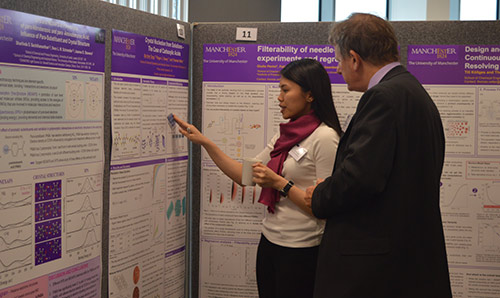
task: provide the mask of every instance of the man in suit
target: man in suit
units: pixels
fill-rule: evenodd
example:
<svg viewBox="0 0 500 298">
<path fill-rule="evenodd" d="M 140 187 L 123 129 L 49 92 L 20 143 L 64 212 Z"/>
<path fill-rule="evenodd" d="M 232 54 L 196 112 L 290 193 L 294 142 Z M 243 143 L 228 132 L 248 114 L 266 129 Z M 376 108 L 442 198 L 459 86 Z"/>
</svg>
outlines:
<svg viewBox="0 0 500 298">
<path fill-rule="evenodd" d="M 314 215 L 327 221 L 319 252 L 315 286 L 315 297 L 409 298 L 452 297 L 444 238 L 439 203 L 440 184 L 445 148 L 445 141 L 441 119 L 435 104 L 419 82 L 400 63 L 397 42 L 393 28 L 387 21 L 369 14 L 353 14 L 350 18 L 335 25 L 330 35 L 330 41 L 334 46 L 339 73 L 344 77 L 349 90 L 364 92 L 348 127 L 339 144 L 332 175 L 316 186 L 308 189 Z"/>
</svg>

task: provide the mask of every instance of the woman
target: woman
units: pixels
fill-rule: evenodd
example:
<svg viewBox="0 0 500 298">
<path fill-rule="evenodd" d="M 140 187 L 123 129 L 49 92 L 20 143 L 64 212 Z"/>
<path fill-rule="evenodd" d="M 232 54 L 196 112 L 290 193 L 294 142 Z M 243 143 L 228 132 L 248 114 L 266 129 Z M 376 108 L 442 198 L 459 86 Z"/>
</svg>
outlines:
<svg viewBox="0 0 500 298">
<path fill-rule="evenodd" d="M 328 74 L 320 63 L 312 59 L 302 59 L 290 63 L 281 71 L 279 104 L 283 118 L 290 121 L 280 124 L 280 132 L 273 137 L 265 149 L 256 157 L 264 163 L 254 163 L 253 168 L 253 181 L 263 188 L 259 201 L 267 206 L 268 211 L 263 221 L 262 233 L 257 252 L 257 283 L 260 297 L 287 297 L 312 297 L 313 291 L 317 252 L 324 227 L 324 221 L 315 218 L 305 201 L 305 189 L 331 174 L 339 138 L 342 133 L 331 95 L 331 85 Z M 199 132 L 195 127 L 175 117 L 175 121 L 179 124 L 181 133 L 194 143 L 202 145 L 217 166 L 235 182 L 241 184 L 242 164 L 228 156 L 210 140 Z"/>
</svg>

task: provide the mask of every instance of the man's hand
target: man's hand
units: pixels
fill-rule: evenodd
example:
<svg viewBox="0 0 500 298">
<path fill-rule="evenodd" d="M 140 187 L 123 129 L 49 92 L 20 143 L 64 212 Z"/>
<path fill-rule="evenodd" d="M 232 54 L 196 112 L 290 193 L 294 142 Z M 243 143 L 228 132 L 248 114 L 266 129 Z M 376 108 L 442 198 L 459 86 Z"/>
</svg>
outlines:
<svg viewBox="0 0 500 298">
<path fill-rule="evenodd" d="M 315 189 L 317 185 L 324 181 L 324 179 L 318 179 L 317 178 L 316 185 L 308 187 L 306 190 L 305 202 L 307 207 L 312 208 L 312 196 Z"/>
</svg>

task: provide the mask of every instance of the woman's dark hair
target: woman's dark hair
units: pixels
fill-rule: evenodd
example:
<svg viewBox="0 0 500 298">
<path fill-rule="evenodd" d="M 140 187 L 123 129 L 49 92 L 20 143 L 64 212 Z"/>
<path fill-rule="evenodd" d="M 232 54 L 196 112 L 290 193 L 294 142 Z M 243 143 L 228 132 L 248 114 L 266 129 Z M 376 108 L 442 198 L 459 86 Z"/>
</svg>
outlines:
<svg viewBox="0 0 500 298">
<path fill-rule="evenodd" d="M 281 76 L 299 85 L 304 92 L 311 92 L 313 99 L 311 106 L 318 118 L 327 125 L 336 131 L 339 136 L 342 136 L 342 131 L 336 110 L 333 101 L 331 86 L 331 82 L 328 74 L 324 67 L 317 60 L 305 58 L 307 59 L 296 60 L 286 65 L 280 72 Z"/>
</svg>

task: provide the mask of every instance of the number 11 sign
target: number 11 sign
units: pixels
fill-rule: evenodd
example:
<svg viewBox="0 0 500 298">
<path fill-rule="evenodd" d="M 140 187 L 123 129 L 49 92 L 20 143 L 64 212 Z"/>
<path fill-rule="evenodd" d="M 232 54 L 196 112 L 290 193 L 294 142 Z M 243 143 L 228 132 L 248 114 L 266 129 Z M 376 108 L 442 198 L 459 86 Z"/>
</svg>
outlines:
<svg viewBox="0 0 500 298">
<path fill-rule="evenodd" d="M 236 31 L 236 40 L 239 41 L 257 41 L 257 28 L 246 28 L 238 27 Z"/>
</svg>

